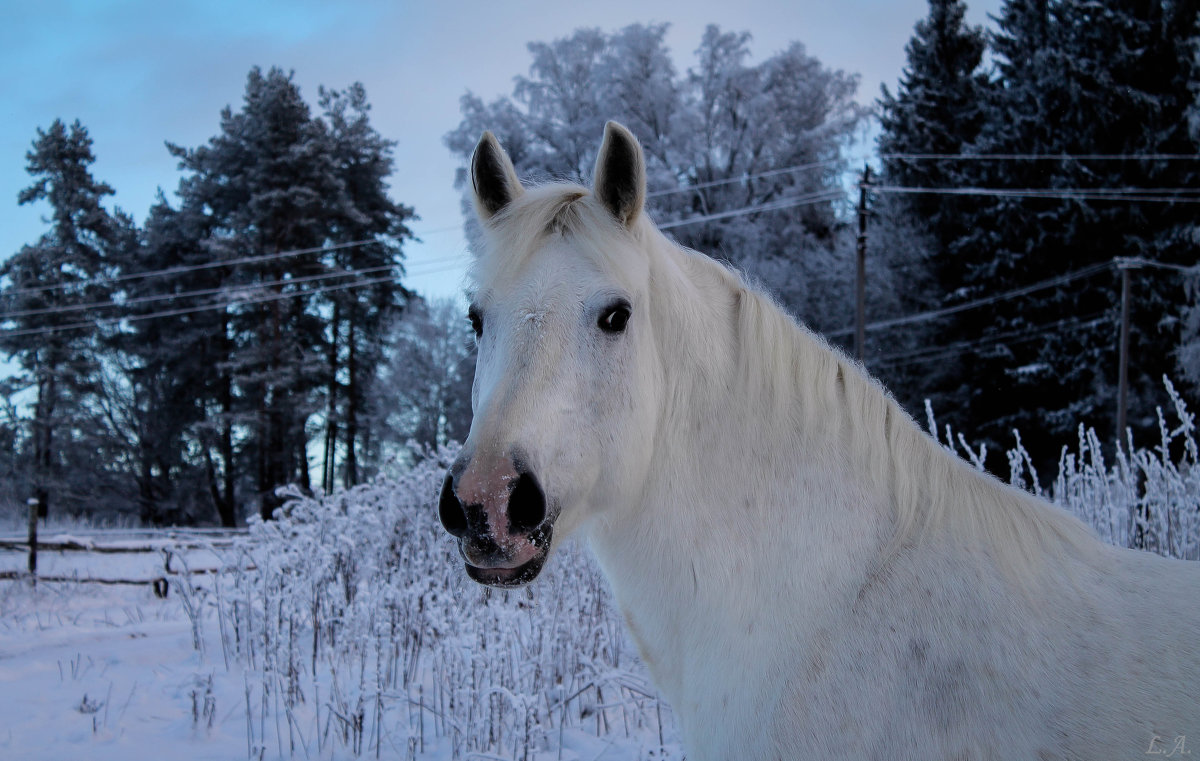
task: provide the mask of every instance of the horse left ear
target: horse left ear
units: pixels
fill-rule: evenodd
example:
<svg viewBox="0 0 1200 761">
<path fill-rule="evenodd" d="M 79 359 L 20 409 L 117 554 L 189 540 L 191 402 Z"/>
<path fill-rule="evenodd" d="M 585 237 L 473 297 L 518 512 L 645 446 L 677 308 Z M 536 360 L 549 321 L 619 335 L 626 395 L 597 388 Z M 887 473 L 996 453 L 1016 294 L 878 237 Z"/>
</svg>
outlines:
<svg viewBox="0 0 1200 761">
<path fill-rule="evenodd" d="M 471 160 L 471 176 L 476 210 L 481 220 L 489 219 L 522 194 L 523 190 L 511 160 L 490 131 L 484 131 L 473 153 Z"/>
<path fill-rule="evenodd" d="M 631 227 L 642 209 L 646 194 L 646 174 L 643 152 L 637 140 L 628 129 L 614 121 L 610 121 L 606 124 L 604 137 L 597 160 L 595 171 L 594 194 L 614 216 L 627 227 Z"/>
</svg>

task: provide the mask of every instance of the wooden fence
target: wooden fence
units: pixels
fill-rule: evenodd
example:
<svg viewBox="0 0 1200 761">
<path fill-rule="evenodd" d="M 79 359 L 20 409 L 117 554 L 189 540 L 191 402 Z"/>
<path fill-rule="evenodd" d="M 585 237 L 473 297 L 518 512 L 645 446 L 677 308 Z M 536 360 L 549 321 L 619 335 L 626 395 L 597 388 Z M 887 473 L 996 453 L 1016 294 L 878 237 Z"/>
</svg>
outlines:
<svg viewBox="0 0 1200 761">
<path fill-rule="evenodd" d="M 246 534 L 245 529 L 199 529 L 181 528 L 71 531 L 47 536 L 45 540 L 38 539 L 35 503 L 31 510 L 28 536 L 0 536 L 0 558 L 27 555 L 28 560 L 24 569 L 9 567 L 0 569 L 0 580 L 28 579 L 31 583 L 46 582 L 150 586 L 158 597 L 168 596 L 171 577 L 212 575 L 227 569 L 223 566 L 192 567 L 185 559 L 185 554 L 233 548 L 236 539 Z M 38 571 L 38 554 L 77 555 L 145 555 L 154 553 L 162 555 L 161 566 L 148 573 L 145 568 L 134 574 L 110 574 L 82 573 L 77 569 L 70 573 Z"/>
</svg>

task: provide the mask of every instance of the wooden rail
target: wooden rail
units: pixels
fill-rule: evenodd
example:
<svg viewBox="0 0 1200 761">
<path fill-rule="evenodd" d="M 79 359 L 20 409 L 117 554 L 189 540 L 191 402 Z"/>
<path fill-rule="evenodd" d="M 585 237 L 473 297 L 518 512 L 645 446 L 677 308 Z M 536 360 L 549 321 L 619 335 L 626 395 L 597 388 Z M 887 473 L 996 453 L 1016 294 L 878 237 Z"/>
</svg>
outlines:
<svg viewBox="0 0 1200 761">
<path fill-rule="evenodd" d="M 228 549 L 234 542 L 227 540 L 200 543 L 194 542 L 151 545 L 116 546 L 81 542 L 72 539 L 64 541 L 36 541 L 33 545 L 27 540 L 0 540 L 0 550 L 10 550 L 25 551 L 35 545 L 38 551 L 78 551 L 94 553 L 125 554 L 149 553 L 163 551 L 217 549 Z"/>
<path fill-rule="evenodd" d="M 29 500 L 29 534 L 26 540 L 8 538 L 0 540 L 0 550 L 27 551 L 29 555 L 28 570 L 0 570 L 0 580 L 28 580 L 35 585 L 40 581 L 62 583 L 151 586 L 158 597 L 166 597 L 169 590 L 169 579 L 173 576 L 211 575 L 234 569 L 218 568 L 201 568 L 176 571 L 170 568 L 173 556 L 184 552 L 208 549 L 227 549 L 233 546 L 233 536 L 242 532 L 215 531 L 213 540 L 199 540 L 196 535 L 208 532 L 180 529 L 166 529 L 161 538 L 154 536 L 160 531 L 148 530 L 134 532 L 146 535 L 144 544 L 124 537 L 118 540 L 128 544 L 112 545 L 70 537 L 48 541 L 39 541 L 37 534 L 37 501 Z M 151 578 L 131 579 L 58 574 L 39 574 L 37 570 L 37 556 L 39 552 L 77 552 L 103 554 L 132 554 L 161 553 L 163 557 L 163 574 Z M 235 570 L 255 570 L 252 564 Z M 188 538 L 173 538 L 178 533 Z"/>
</svg>

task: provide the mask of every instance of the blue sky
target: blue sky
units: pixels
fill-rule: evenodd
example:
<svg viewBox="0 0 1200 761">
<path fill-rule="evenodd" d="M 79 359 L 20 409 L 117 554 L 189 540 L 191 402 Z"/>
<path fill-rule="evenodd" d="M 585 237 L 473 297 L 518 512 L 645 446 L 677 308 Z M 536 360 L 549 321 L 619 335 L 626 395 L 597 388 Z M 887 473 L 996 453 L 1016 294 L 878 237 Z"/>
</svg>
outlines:
<svg viewBox="0 0 1200 761">
<path fill-rule="evenodd" d="M 904 46 L 927 9 L 925 0 L 759 0 L 667 2 L 656 0 L 610 0 L 604 3 L 538 2 L 333 2 L 329 0 L 208 0 L 204 2 L 41 0 L 6 3 L 0 18 L 0 176 L 0 259 L 44 232 L 43 208 L 16 205 L 17 192 L 28 184 L 24 157 L 37 130 L 57 118 L 81 120 L 94 139 L 94 175 L 117 189 L 113 202 L 142 221 L 160 186 L 171 198 L 181 176 L 163 141 L 195 147 L 217 133 L 220 109 L 239 106 L 248 70 L 255 65 L 291 69 L 309 102 L 315 102 L 318 85 L 342 87 L 361 80 L 373 106 L 373 123 L 383 135 L 398 141 L 392 197 L 415 208 L 422 219 L 413 226 L 424 242 L 407 245 L 411 287 L 434 297 L 458 293 L 466 248 L 453 178 L 458 161 L 440 141 L 459 122 L 458 99 L 469 90 L 487 99 L 511 92 L 513 76 L 528 72 L 527 42 L 559 38 L 584 25 L 611 30 L 636 22 L 670 22 L 669 40 L 679 71 L 686 69 L 706 23 L 752 32 L 755 57 L 766 57 L 798 39 L 827 66 L 861 74 L 860 102 L 874 101 L 883 82 L 894 88 L 904 62 Z M 978 25 L 999 10 L 1000 0 L 971 2 L 968 19 Z"/>
</svg>

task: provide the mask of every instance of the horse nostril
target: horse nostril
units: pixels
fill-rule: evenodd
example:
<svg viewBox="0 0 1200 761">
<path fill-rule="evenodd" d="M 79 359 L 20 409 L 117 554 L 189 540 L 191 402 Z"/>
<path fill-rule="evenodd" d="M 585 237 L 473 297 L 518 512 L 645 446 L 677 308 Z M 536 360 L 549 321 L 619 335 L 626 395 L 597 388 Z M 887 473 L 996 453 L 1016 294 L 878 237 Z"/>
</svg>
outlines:
<svg viewBox="0 0 1200 761">
<path fill-rule="evenodd" d="M 453 475 L 447 474 L 440 494 L 439 507 L 439 517 L 447 532 L 456 537 L 463 537 L 467 531 L 467 520 L 465 508 L 454 493 L 453 482 Z"/>
<path fill-rule="evenodd" d="M 532 473 L 522 472 L 519 477 L 516 484 L 509 497 L 509 516 L 510 530 L 514 532 L 531 532 L 543 523 L 546 516 L 546 505 L 544 493 Z"/>
</svg>

